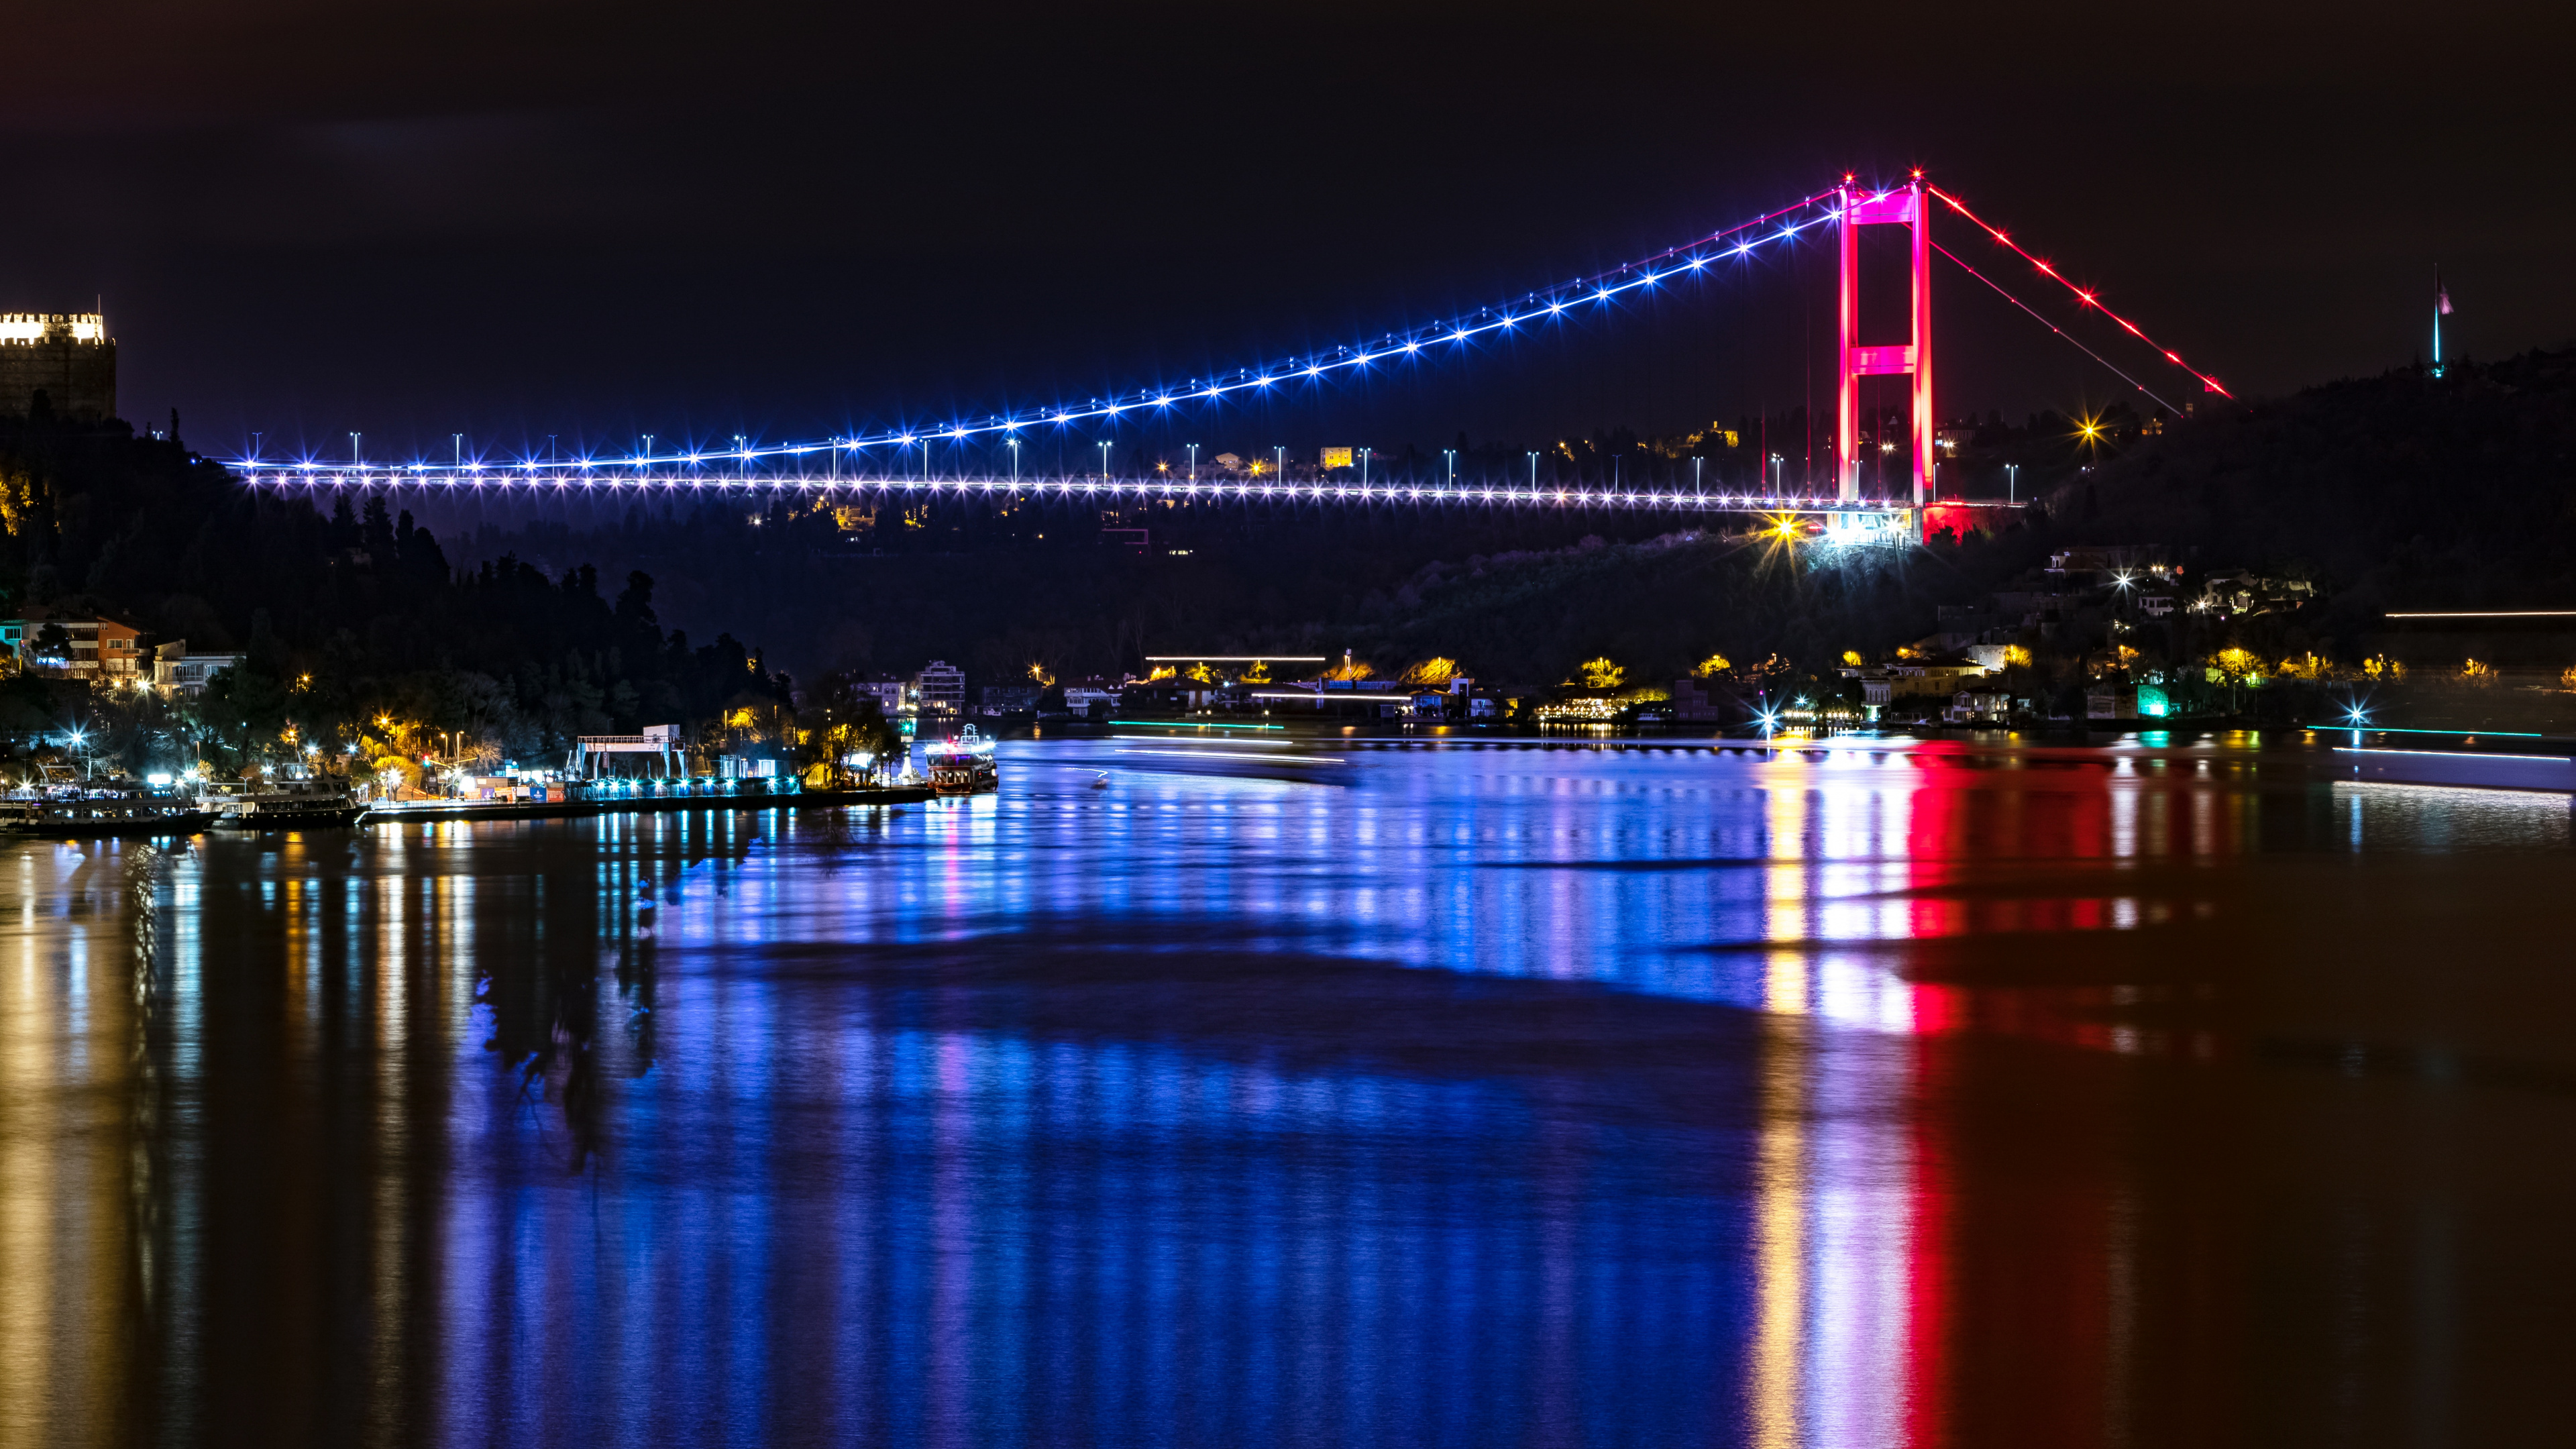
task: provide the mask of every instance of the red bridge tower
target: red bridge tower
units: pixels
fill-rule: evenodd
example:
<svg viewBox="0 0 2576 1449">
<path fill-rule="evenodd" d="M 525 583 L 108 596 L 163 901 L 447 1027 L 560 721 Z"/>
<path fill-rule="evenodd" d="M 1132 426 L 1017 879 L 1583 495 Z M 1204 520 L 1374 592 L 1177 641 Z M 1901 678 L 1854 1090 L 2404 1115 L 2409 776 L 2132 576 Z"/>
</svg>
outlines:
<svg viewBox="0 0 2576 1449">
<path fill-rule="evenodd" d="M 1911 497 L 1914 508 L 1923 508 L 1933 487 L 1935 429 L 1932 396 L 1931 312 L 1927 190 L 1918 170 L 1903 188 L 1870 195 L 1856 192 L 1848 175 L 1839 191 L 1840 227 L 1839 365 L 1837 449 L 1838 498 L 1846 502 L 1860 499 L 1861 465 L 1858 440 L 1859 377 L 1910 372 L 1912 378 Z M 1857 335 L 1858 282 L 1857 275 L 1858 227 L 1877 224 L 1911 226 L 1912 336 L 1907 344 L 1859 346 Z"/>
</svg>

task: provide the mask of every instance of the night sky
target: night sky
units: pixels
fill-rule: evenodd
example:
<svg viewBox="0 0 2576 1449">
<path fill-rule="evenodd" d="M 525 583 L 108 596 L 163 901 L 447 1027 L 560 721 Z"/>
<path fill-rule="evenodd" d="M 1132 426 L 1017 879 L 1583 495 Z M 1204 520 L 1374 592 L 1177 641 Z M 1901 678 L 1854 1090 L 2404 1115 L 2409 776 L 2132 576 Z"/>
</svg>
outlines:
<svg viewBox="0 0 2576 1449">
<path fill-rule="evenodd" d="M 24 7 L 0 110 L 12 184 L 0 245 L 0 310 L 87 310 L 102 295 L 120 343 L 123 411 L 155 426 L 174 405 L 198 448 L 344 451 L 353 428 L 377 458 L 446 451 L 459 430 L 487 451 L 743 434 L 778 439 L 1084 397 L 1376 335 L 1649 253 L 1805 194 L 1845 169 L 1888 179 L 1917 164 L 2243 393 L 2264 394 L 2407 362 L 2424 349 L 2436 262 L 2455 296 L 2454 350 L 2489 357 L 2576 337 L 2564 19 L 2548 9 L 2289 7 L 1739 7 L 1054 6 L 1019 14 L 987 7 L 240 4 Z M 1669 432 L 1826 392 L 1831 270 L 1818 248 L 1561 334 L 1312 401 L 1188 421 L 1158 441 L 1233 448 L 1523 439 L 1620 425 Z M 1942 263 L 1940 411 L 2090 407 L 2136 395 Z M 1936 234 L 2034 302 L 2055 297 L 1963 226 Z M 2189 380 L 2129 349 L 2113 355 L 2177 402 Z"/>
</svg>

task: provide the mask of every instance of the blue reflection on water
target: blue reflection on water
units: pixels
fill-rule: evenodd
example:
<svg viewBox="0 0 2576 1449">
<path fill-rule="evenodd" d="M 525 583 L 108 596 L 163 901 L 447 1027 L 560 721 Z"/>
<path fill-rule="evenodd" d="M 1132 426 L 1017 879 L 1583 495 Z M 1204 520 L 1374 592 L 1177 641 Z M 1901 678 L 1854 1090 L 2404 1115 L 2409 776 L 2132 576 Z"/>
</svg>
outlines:
<svg viewBox="0 0 2576 1449">
<path fill-rule="evenodd" d="M 2210 862 L 2302 835 L 2345 849 L 2364 804 L 2335 791 L 2279 820 L 2193 759 L 1963 762 L 1864 750 L 1769 757 L 1544 750 L 1350 751 L 1336 781 L 1132 769 L 1103 746 L 1012 746 L 1003 795 L 892 811 L 716 813 L 206 841 L 165 867 L 154 1015 L 100 961 L 131 946 L 79 899 L 104 855 L 27 854 L 0 1054 L 23 1079 L 75 1084 L 143 1063 L 152 1083 L 54 1098 L 43 1151 L 12 1145 L 11 1203 L 128 1203 L 142 1260 L 133 1366 L 156 1438 L 260 1424 L 455 1443 L 1904 1443 L 1940 1438 L 1948 1160 L 1924 1138 L 1925 1042 L 1962 1022 L 1965 997 L 1900 969 L 1926 944 L 2134 930 L 2192 916 Z M 109 1383 L 64 1304 L 69 1240 L 0 1212 L 0 1362 L 30 1384 Z M 2566 816 L 2486 805 L 2441 814 L 2437 828 L 2564 848 Z M 2118 1052 L 2150 1049 L 2155 1032 L 2080 1020 L 2055 1038 Z M 1980 894 L 1975 866 L 2057 873 L 2027 891 Z M 2371 831 L 2436 830 L 2374 796 Z M 129 1156 L 100 1124 L 155 1123 Z"/>
</svg>

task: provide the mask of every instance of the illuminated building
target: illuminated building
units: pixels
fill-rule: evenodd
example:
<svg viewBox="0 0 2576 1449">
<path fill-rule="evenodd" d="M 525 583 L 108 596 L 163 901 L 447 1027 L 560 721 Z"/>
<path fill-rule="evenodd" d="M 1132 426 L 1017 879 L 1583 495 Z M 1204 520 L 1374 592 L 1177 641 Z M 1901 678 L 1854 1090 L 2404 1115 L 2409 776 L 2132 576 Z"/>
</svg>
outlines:
<svg viewBox="0 0 2576 1449">
<path fill-rule="evenodd" d="M 0 647 L 14 654 L 21 666 L 47 669 L 78 678 L 112 680 L 139 677 L 143 672 L 138 630 L 106 618 L 65 616 L 57 617 L 41 607 L 29 607 L 23 617 L 0 620 Z M 47 625 L 59 625 L 67 638 L 57 650 L 42 645 L 41 635 Z"/>
<path fill-rule="evenodd" d="M 2163 689 L 2153 685 L 2140 685 L 2133 687 L 2103 685 L 2088 690 L 2084 700 L 2087 719 L 2142 719 L 2167 717 L 2170 712 L 2169 698 Z"/>
<path fill-rule="evenodd" d="M 184 640 L 156 646 L 151 664 L 151 683 L 156 692 L 166 697 L 194 698 L 202 694 L 214 674 L 239 663 L 245 656 L 238 653 L 191 654 Z"/>
<path fill-rule="evenodd" d="M 883 717 L 892 719 L 906 712 L 912 701 L 912 686 L 910 682 L 892 675 L 872 674 L 853 680 L 852 687 L 854 693 L 876 699 Z"/>
<path fill-rule="evenodd" d="M 963 716 L 966 706 L 965 676 L 963 669 L 935 659 L 921 670 L 915 679 L 915 697 L 920 713 Z"/>
<path fill-rule="evenodd" d="M 115 345 L 100 314 L 0 314 L 0 414 L 26 415 L 33 410 L 35 395 L 43 393 L 52 412 L 62 417 L 107 418 L 116 414 Z"/>
</svg>

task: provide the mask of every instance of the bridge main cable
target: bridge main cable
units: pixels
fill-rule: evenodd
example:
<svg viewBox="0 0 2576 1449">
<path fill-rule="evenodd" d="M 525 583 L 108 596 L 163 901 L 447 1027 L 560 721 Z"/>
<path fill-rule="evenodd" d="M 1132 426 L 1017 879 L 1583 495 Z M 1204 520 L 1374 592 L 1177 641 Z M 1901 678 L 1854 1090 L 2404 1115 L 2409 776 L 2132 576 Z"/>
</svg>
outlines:
<svg viewBox="0 0 2576 1449">
<path fill-rule="evenodd" d="M 825 440 L 657 453 L 640 451 L 623 457 L 525 458 L 509 463 L 408 464 L 372 469 L 355 459 L 347 470 L 318 462 L 272 463 L 254 458 L 234 459 L 233 467 L 273 486 L 315 480 L 328 474 L 399 475 L 404 483 L 475 488 L 504 479 L 588 480 L 607 470 L 698 469 L 709 465 L 854 454 L 874 448 L 1015 434 L 1024 429 L 1120 417 L 1134 410 L 1167 407 L 1354 372 L 1378 361 L 1414 356 L 1439 343 L 1459 345 L 1530 322 L 1557 318 L 1584 301 L 1599 305 L 1677 276 L 1702 274 L 1713 262 L 1747 257 L 1768 243 L 1786 241 L 1841 214 L 1831 205 L 1838 193 L 1829 189 L 1644 258 L 1442 323 L 1384 334 L 1379 341 L 1237 369 L 1232 378 L 1179 389 L 1137 388 L 1078 407 L 1045 408 L 925 429 L 892 429 Z M 1768 229 L 1805 211 L 1814 214 Z"/>
<path fill-rule="evenodd" d="M 2015 253 L 2043 275 L 2063 285 L 2076 296 L 2083 307 L 2098 310 L 2149 347 L 2156 349 L 2166 361 L 2197 378 L 2208 391 L 2232 399 L 2232 395 L 2213 377 L 2191 366 L 2176 352 L 2155 341 L 2136 324 L 2103 304 L 2095 291 L 2084 288 L 2061 274 L 2049 263 L 2037 257 L 2012 240 L 2007 233 L 1978 217 L 1957 197 L 1927 182 L 1927 188 L 1964 218 L 1989 234 L 1994 241 Z M 1950 258 L 1966 269 L 1966 264 L 1954 255 Z"/>
</svg>

